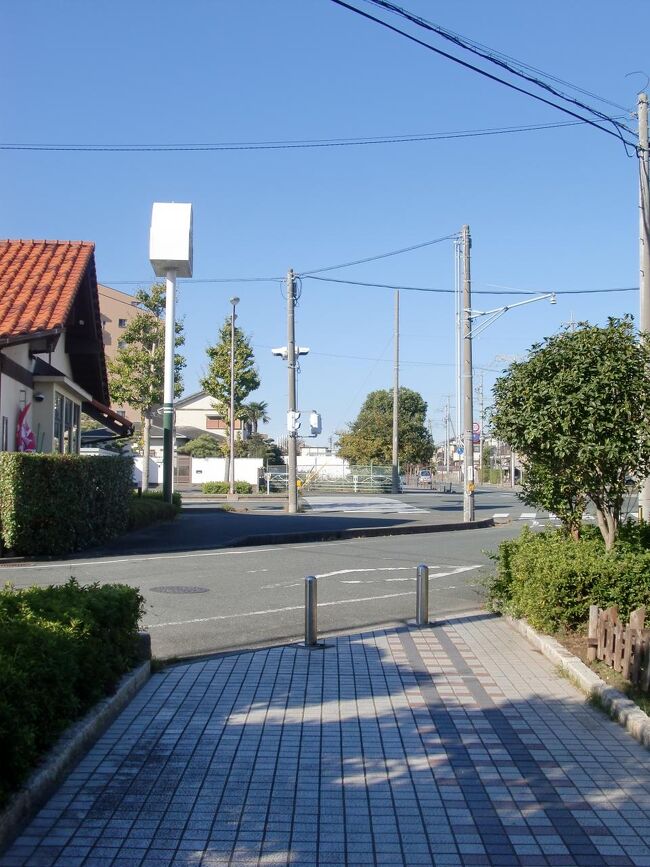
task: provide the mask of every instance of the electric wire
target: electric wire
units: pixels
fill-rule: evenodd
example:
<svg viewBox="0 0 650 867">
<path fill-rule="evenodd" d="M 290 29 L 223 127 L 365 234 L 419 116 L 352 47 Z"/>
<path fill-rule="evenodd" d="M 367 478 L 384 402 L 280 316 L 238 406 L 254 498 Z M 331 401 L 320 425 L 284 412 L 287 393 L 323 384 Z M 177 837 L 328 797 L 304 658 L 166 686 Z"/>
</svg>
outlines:
<svg viewBox="0 0 650 867">
<path fill-rule="evenodd" d="M 511 56 L 457 33 L 440 25 L 434 25 L 431 21 L 426 22 L 439 29 L 441 35 L 449 35 L 479 49 L 504 60 L 542 76 L 557 83 L 570 88 L 603 103 L 619 109 L 630 114 L 630 108 L 622 105 L 583 88 Z M 366 0 L 371 4 L 375 0 Z M 420 17 L 420 20 L 427 20 Z"/>
<path fill-rule="evenodd" d="M 150 144 L 130 144 L 124 145 L 102 144 L 95 145 L 85 144 L 26 143 L 15 142 L 0 143 L 0 150 L 7 151 L 77 152 L 116 152 L 146 153 L 151 152 L 195 152 L 253 150 L 269 150 L 325 148 L 448 140 L 530 132 L 577 126 L 588 122 L 584 120 L 570 121 L 451 131 L 344 138 L 305 140 L 284 140 L 261 142 Z"/>
<path fill-rule="evenodd" d="M 299 276 L 306 277 L 310 277 L 316 274 L 348 267 L 398 255 L 440 243 L 458 237 L 457 232 L 442 237 L 427 241 L 397 250 L 368 257 L 345 263 L 313 269 L 299 272 Z"/>
<path fill-rule="evenodd" d="M 402 284 L 391 284 L 348 280 L 308 275 L 302 275 L 307 278 L 313 280 L 374 288 L 397 289 L 406 291 L 425 292 L 439 294 L 455 294 L 455 290 L 442 288 L 409 286 Z M 618 287 L 603 289 L 547 290 L 545 291 L 553 291 L 556 295 L 601 294 L 616 292 L 624 292 L 639 291 L 639 286 L 635 287 Z M 516 289 L 502 290 L 479 290 L 472 288 L 472 295 L 519 295 L 532 296 L 540 294 L 543 290 L 520 290 Z"/>
<path fill-rule="evenodd" d="M 364 0 L 366 2 L 387 10 L 410 21 L 418 26 L 438 35 L 458 46 L 475 54 L 517 76 L 549 92 L 558 97 L 592 113 L 603 120 L 608 121 L 628 132 L 633 132 L 623 124 L 619 124 L 607 115 L 580 101 L 557 90 L 547 83 L 522 71 L 526 66 L 513 58 L 502 55 L 490 48 L 446 29 L 428 20 L 416 15 L 388 0 Z M 543 71 L 530 69 L 535 72 L 549 78 Z M 570 87 L 575 88 L 571 83 L 562 82 Z M 513 68 L 513 63 L 520 67 L 520 69 Z M 598 99 L 594 94 L 589 94 Z"/>
<path fill-rule="evenodd" d="M 437 54 L 479 74 L 484 77 L 501 84 L 513 90 L 543 103 L 575 118 L 620 140 L 624 147 L 628 156 L 636 154 L 637 144 L 625 139 L 620 129 L 614 123 L 615 129 L 610 129 L 590 119 L 583 116 L 568 108 L 495 75 L 479 67 L 438 48 L 379 18 L 353 6 L 343 0 L 330 0 L 334 3 L 376 23 Z M 606 118 L 608 122 L 612 122 L 610 118 Z M 590 109 L 594 114 L 598 113 Z"/>
</svg>

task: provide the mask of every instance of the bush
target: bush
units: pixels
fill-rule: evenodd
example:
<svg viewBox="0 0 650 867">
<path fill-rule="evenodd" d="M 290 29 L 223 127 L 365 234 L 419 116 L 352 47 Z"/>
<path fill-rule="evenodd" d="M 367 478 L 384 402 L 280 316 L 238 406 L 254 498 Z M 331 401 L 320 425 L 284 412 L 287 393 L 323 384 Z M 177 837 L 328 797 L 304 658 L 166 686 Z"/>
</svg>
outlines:
<svg viewBox="0 0 650 867">
<path fill-rule="evenodd" d="M 642 605 L 650 605 L 650 551 L 641 544 L 639 531 L 626 527 L 621 539 L 611 551 L 606 551 L 602 538 L 595 528 L 586 529 L 580 541 L 571 540 L 562 530 L 551 530 L 535 534 L 525 527 L 519 538 L 502 542 L 496 555 L 497 573 L 488 583 L 488 602 L 491 608 L 524 618 L 535 628 L 549 632 L 583 627 L 588 619 L 589 606 L 595 604 L 602 608 L 618 604 L 620 615 L 626 619 L 632 610 Z"/>
<path fill-rule="evenodd" d="M 137 589 L 119 585 L 93 585 L 81 587 L 73 577 L 66 585 L 16 590 L 9 587 L 0 592 L 0 756 L 0 807 L 35 765 L 39 757 L 56 739 L 63 729 L 114 688 L 121 675 L 137 662 L 137 636 L 138 622 L 143 612 L 143 600 Z"/>
<path fill-rule="evenodd" d="M 181 495 L 177 492 L 172 493 L 172 503 L 168 503 L 163 499 L 162 492 L 148 492 L 141 495 L 133 493 L 129 505 L 129 511 L 128 530 L 139 529 L 159 521 L 174 519 L 181 509 Z"/>
<path fill-rule="evenodd" d="M 227 494 L 230 488 L 228 482 L 205 482 L 202 486 L 203 493 L 208 494 Z M 253 487 L 251 483 L 244 481 L 235 481 L 235 492 L 239 494 L 247 494 L 252 493 Z"/>
<path fill-rule="evenodd" d="M 132 489 L 132 459 L 121 457 L 95 457 L 75 455 L 8 453 L 0 453 L 0 536 L 3 546 L 19 555 L 61 555 L 100 543 L 125 531 L 128 523 L 128 505 Z"/>
</svg>

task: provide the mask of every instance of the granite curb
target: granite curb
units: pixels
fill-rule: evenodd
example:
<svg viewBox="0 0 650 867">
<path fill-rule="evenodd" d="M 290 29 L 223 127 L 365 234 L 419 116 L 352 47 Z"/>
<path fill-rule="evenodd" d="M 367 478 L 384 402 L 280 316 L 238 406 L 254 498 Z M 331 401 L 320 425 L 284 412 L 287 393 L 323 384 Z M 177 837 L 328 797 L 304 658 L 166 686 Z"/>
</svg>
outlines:
<svg viewBox="0 0 650 867">
<path fill-rule="evenodd" d="M 595 698 L 612 719 L 627 730 L 641 745 L 650 750 L 650 717 L 631 700 L 618 690 L 610 686 L 577 657 L 572 654 L 559 642 L 550 636 L 539 633 L 523 620 L 519 620 L 506 615 L 505 620 L 548 659 L 559 667 L 583 691 L 590 697 Z"/>
<path fill-rule="evenodd" d="M 90 748 L 149 678 L 151 671 L 150 661 L 148 660 L 122 677 L 114 694 L 96 704 L 87 715 L 67 729 L 46 756 L 42 764 L 31 775 L 0 813 L 0 854 L 51 795 L 63 779 Z"/>
</svg>

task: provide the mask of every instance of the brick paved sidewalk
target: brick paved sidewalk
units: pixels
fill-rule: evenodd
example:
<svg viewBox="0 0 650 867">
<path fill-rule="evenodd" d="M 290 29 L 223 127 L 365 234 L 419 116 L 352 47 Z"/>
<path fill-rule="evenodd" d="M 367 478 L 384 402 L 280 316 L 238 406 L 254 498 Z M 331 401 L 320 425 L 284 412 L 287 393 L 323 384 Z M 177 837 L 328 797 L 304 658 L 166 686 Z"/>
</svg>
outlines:
<svg viewBox="0 0 650 867">
<path fill-rule="evenodd" d="M 427 629 L 407 628 L 374 631 L 328 640 L 326 649 L 310 651 L 293 646 L 233 654 L 176 666 L 154 676 L 2 858 L 0 866 L 197 865 L 428 865 L 650 865 L 650 849 L 645 843 L 650 815 L 650 755 L 613 722 L 584 703 L 583 697 L 501 620 L 480 612 Z"/>
</svg>

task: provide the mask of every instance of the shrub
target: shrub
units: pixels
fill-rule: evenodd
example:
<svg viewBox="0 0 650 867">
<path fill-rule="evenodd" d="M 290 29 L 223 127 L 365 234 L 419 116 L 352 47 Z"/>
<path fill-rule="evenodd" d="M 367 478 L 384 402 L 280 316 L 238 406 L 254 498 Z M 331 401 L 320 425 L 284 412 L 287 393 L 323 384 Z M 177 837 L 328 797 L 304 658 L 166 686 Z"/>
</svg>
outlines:
<svg viewBox="0 0 650 867">
<path fill-rule="evenodd" d="M 230 488 L 228 482 L 205 482 L 202 486 L 203 493 L 208 494 L 227 494 Z M 235 481 L 235 492 L 239 494 L 247 494 L 252 493 L 253 487 L 251 483 L 244 481 Z"/>
<path fill-rule="evenodd" d="M 563 628 L 573 629 L 584 626 L 588 618 L 589 605 L 595 604 L 603 608 L 617 604 L 622 617 L 627 617 L 637 606 L 650 604 L 650 551 L 640 544 L 638 531 L 627 530 L 613 549 L 606 552 L 601 536 L 591 527 L 577 543 L 559 529 L 535 534 L 525 527 L 519 538 L 502 542 L 496 555 L 497 573 L 488 583 L 488 602 L 491 607 L 526 619 L 533 627 L 550 632 Z"/>
<path fill-rule="evenodd" d="M 100 543 L 125 531 L 128 521 L 128 504 L 132 488 L 132 459 L 122 457 L 96 457 L 72 455 L 9 453 L 0 453 L 0 536 L 3 546 L 19 555 L 60 555 Z"/>
<path fill-rule="evenodd" d="M 91 585 L 83 587 L 73 578 L 64 586 L 36 587 L 18 591 L 8 587 L 0 593 L 0 756 L 0 806 L 34 766 L 39 757 L 56 739 L 62 730 L 98 700 L 113 690 L 120 676 L 137 662 L 137 634 L 138 622 L 143 612 L 143 600 L 137 589 L 118 585 Z"/>
<path fill-rule="evenodd" d="M 177 492 L 172 493 L 172 503 L 168 503 L 163 499 L 162 492 L 148 492 L 141 495 L 133 493 L 129 504 L 129 512 L 128 529 L 133 530 L 142 528 L 156 522 L 175 518 L 181 508 L 181 495 Z"/>
</svg>

